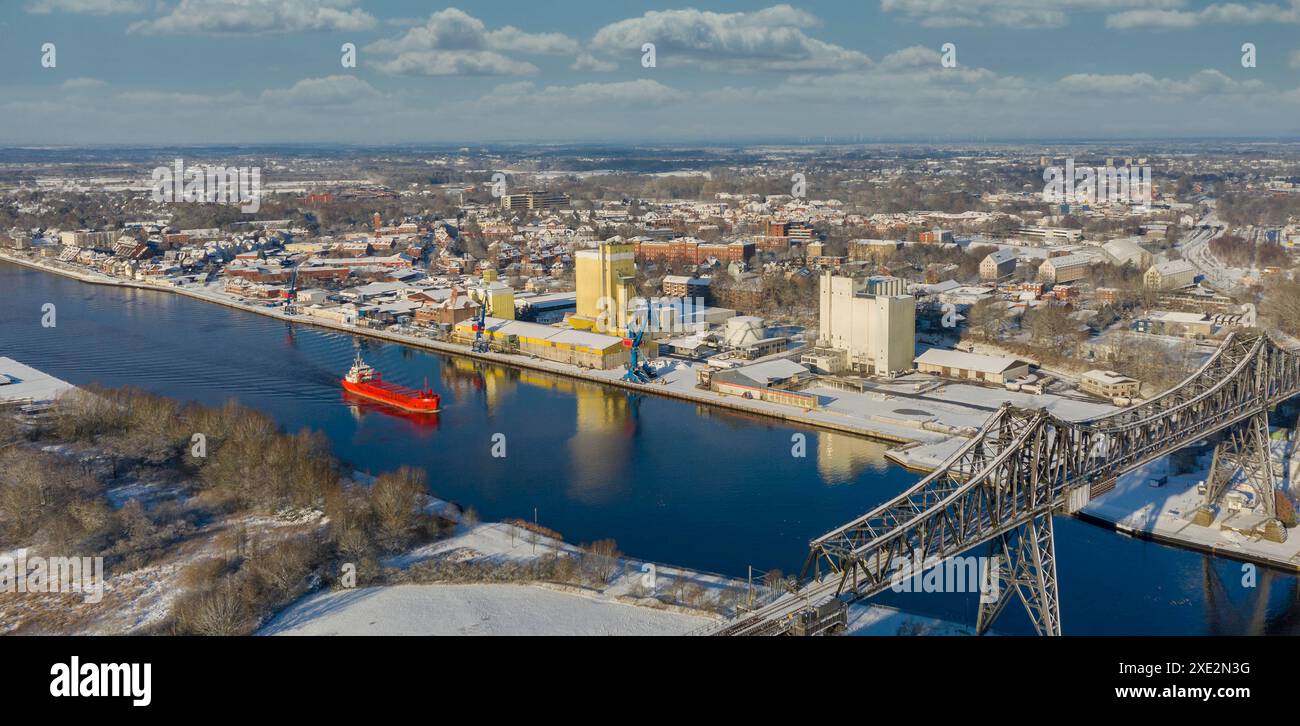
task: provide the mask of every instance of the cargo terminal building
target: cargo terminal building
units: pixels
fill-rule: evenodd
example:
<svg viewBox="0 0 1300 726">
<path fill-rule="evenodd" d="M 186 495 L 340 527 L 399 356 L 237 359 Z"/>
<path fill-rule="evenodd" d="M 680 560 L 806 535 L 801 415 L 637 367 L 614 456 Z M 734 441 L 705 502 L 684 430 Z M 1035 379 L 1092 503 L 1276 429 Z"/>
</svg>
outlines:
<svg viewBox="0 0 1300 726">
<path fill-rule="evenodd" d="M 587 331 L 491 317 L 486 317 L 484 335 L 496 350 L 535 356 L 542 359 L 598 370 L 609 370 L 625 365 L 629 358 L 629 349 L 625 347 L 623 338 Z M 473 327 L 475 321 L 471 319 L 456 323 L 454 330 L 455 337 L 464 343 L 475 339 Z M 657 344 L 642 344 L 643 351 L 651 346 L 657 348 Z"/>
</svg>

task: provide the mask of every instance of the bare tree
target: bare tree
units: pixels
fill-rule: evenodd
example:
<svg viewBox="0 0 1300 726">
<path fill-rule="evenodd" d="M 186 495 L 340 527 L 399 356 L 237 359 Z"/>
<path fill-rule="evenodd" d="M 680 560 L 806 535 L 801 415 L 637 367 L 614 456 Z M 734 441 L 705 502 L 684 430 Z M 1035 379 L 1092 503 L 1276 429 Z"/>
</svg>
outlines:
<svg viewBox="0 0 1300 726">
<path fill-rule="evenodd" d="M 622 555 L 614 539 L 606 539 L 593 542 L 585 551 L 584 562 L 596 579 L 603 583 L 608 584 L 617 572 Z"/>
</svg>

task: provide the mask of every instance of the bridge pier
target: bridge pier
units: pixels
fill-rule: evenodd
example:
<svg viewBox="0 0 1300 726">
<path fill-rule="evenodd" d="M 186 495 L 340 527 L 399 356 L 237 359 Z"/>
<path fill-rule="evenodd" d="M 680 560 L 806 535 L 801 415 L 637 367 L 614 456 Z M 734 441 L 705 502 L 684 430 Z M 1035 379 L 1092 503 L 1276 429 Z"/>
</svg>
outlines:
<svg viewBox="0 0 1300 726">
<path fill-rule="evenodd" d="M 1228 429 L 1225 438 L 1216 445 L 1210 471 L 1205 482 L 1205 499 L 1193 516 L 1192 523 L 1207 527 L 1212 526 L 1219 512 L 1223 495 L 1238 472 L 1243 472 L 1246 482 L 1258 497 L 1265 519 L 1256 529 L 1258 534 L 1269 541 L 1284 542 L 1287 537 L 1287 532 L 1282 522 L 1278 519 L 1276 481 L 1270 446 L 1267 409 L 1262 409 L 1251 417 Z"/>
<path fill-rule="evenodd" d="M 1061 626 L 1052 517 L 1050 512 L 1026 522 L 1011 532 L 1001 535 L 990 542 L 990 562 L 998 562 L 996 573 L 990 580 L 990 584 L 996 583 L 996 587 L 987 592 L 981 592 L 976 628 L 977 634 L 984 634 L 1013 598 L 1018 597 L 1026 609 L 1038 635 L 1061 635 Z"/>
</svg>

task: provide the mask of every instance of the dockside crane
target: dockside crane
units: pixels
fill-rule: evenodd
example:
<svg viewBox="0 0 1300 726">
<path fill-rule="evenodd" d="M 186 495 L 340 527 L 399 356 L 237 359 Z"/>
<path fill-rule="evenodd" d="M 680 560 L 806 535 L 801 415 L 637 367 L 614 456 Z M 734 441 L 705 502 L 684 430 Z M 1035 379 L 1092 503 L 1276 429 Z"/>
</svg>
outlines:
<svg viewBox="0 0 1300 726">
<path fill-rule="evenodd" d="M 475 338 L 471 348 L 473 352 L 484 353 L 489 352 L 489 344 L 484 335 L 486 327 L 486 301 L 483 301 L 479 306 L 475 321 L 473 328 L 475 334 Z"/>
<path fill-rule="evenodd" d="M 638 326 L 634 331 L 629 323 L 629 333 L 631 337 L 624 339 L 623 346 L 630 348 L 630 358 L 626 371 L 621 380 L 638 383 L 649 383 L 657 377 L 655 371 L 647 364 L 640 360 L 640 349 L 645 331 L 644 326 Z"/>
</svg>

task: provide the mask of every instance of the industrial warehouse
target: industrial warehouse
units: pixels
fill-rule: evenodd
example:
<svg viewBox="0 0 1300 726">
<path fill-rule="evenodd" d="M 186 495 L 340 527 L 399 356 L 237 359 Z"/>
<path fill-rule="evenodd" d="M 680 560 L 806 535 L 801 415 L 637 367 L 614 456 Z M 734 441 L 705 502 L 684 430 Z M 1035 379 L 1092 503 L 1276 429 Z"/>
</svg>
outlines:
<svg viewBox="0 0 1300 726">
<path fill-rule="evenodd" d="M 492 317 L 484 317 L 482 334 L 491 340 L 493 347 L 502 352 L 517 353 L 591 369 L 608 370 L 625 365 L 630 357 L 623 338 L 588 331 Z M 463 321 L 455 324 L 455 337 L 464 343 L 475 340 L 477 321 Z"/>
</svg>

